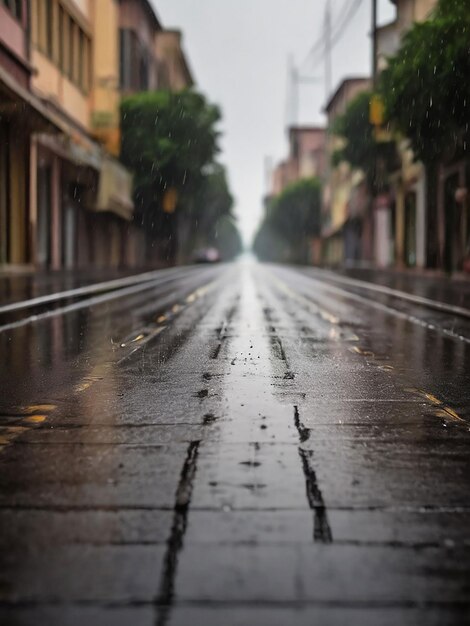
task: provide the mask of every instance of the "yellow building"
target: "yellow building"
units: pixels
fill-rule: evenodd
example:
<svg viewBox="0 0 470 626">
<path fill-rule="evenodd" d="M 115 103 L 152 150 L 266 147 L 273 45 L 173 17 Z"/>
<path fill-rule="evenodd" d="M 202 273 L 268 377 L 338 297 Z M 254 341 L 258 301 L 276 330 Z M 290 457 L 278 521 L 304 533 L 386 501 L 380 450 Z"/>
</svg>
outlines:
<svg viewBox="0 0 470 626">
<path fill-rule="evenodd" d="M 88 0 L 77 1 L 67 0 L 35 0 L 31 5 L 31 62 L 35 70 L 32 85 L 36 92 L 49 101 L 51 105 L 59 108 L 73 121 L 85 129 L 89 127 L 89 96 L 91 83 L 90 64 L 93 37 Z"/>
<path fill-rule="evenodd" d="M 30 3 L 25 0 L 4 0 L 0 5 L 0 265 L 16 266 L 28 264 L 34 260 L 34 217 L 30 211 L 29 203 L 30 175 L 30 144 L 32 132 L 53 132 L 57 129 L 55 116 L 31 92 L 31 82 L 32 70 L 29 60 L 29 43 Z"/>
<path fill-rule="evenodd" d="M 36 264 L 53 268 L 84 266 L 115 266 L 121 264 L 124 233 L 133 212 L 131 197 L 131 176 L 113 157 L 119 153 L 117 73 L 119 62 L 118 37 L 118 20 L 119 2 L 115 0 L 36 0 L 31 5 L 31 62 L 34 68 L 33 90 L 60 119 L 60 133 L 35 135 L 32 147 L 33 173 L 32 177 L 31 212 L 36 218 Z M 102 136 L 103 120 L 107 129 L 110 133 Z"/>
<path fill-rule="evenodd" d="M 120 95 L 119 80 L 120 51 L 119 46 L 119 0 L 101 0 L 98 2 L 94 2 L 92 7 L 91 18 L 95 28 L 95 34 L 92 55 L 93 78 L 90 108 L 91 117 L 90 121 L 92 134 L 104 145 L 109 153 L 118 156 L 120 151 L 119 110 Z"/>
</svg>

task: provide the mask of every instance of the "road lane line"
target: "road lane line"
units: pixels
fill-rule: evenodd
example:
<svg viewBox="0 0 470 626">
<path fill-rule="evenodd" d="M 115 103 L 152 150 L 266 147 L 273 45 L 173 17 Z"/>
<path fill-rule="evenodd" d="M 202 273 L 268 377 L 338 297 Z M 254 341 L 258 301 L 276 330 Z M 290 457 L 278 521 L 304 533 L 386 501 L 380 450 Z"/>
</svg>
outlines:
<svg viewBox="0 0 470 626">
<path fill-rule="evenodd" d="M 470 319 L 470 309 L 445 303 L 435 300 L 396 289 L 357 279 L 341 276 L 332 272 L 327 272 L 324 282 L 317 270 L 315 279 L 328 284 L 328 279 L 363 289 L 373 291 L 404 300 L 443 312 L 468 318 Z M 310 273 L 304 275 L 310 276 Z"/>
<path fill-rule="evenodd" d="M 117 290 L 129 286 L 144 282 L 153 282 L 163 274 L 162 278 L 168 278 L 173 279 L 173 274 L 181 272 L 182 268 L 170 268 L 137 274 L 122 278 L 103 282 L 45 295 L 23 301 L 11 303 L 6 305 L 0 306 L 0 315 L 38 306 L 66 299 L 79 297 L 90 294 L 99 293 L 104 291 L 108 292 Z M 195 266 L 186 266 L 189 268 Z"/>
<path fill-rule="evenodd" d="M 359 295 L 340 287 L 328 283 L 324 281 L 305 274 L 288 270 L 296 275 L 296 277 L 312 283 L 315 283 L 325 290 L 336 293 L 371 307 L 408 321 L 412 323 L 444 335 L 455 340 L 459 340 L 464 342 L 470 344 L 470 338 L 456 333 L 446 328 L 439 327 L 433 324 L 420 319 L 413 315 L 406 313 L 387 305 L 375 301 L 370 298 Z M 308 298 L 303 297 L 309 302 Z"/>
</svg>

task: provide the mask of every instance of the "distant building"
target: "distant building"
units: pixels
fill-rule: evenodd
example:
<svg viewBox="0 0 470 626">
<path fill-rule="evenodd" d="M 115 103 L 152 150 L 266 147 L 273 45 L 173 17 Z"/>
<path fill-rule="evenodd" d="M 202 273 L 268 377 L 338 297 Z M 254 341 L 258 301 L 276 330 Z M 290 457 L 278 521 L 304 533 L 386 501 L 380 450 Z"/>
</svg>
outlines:
<svg viewBox="0 0 470 626">
<path fill-rule="evenodd" d="M 157 89 L 157 82 L 158 70 L 155 49 L 156 34 L 162 30 L 162 26 L 149 0 L 119 0 L 119 33 L 120 55 L 120 78 L 119 85 L 122 95 L 132 93 L 153 90 Z"/>
<path fill-rule="evenodd" d="M 293 170 L 296 179 L 311 177 L 317 177 L 321 178 L 324 174 L 325 168 L 325 144 L 326 136 L 325 129 L 321 127 L 302 126 L 304 127 L 293 126 L 288 129 L 289 137 L 289 157 L 293 164 Z"/>
<path fill-rule="evenodd" d="M 326 166 L 326 156 L 325 151 L 326 133 L 324 128 L 315 126 L 290 126 L 288 130 L 289 153 L 287 158 L 277 164 L 271 172 L 270 191 L 264 199 L 265 210 L 269 210 L 273 199 L 281 193 L 289 185 L 302 179 L 315 177 L 320 179 L 324 177 Z M 320 242 L 313 238 L 310 242 L 310 260 L 318 265 L 320 259 Z"/>
<path fill-rule="evenodd" d="M 291 126 L 288 130 L 289 152 L 287 159 L 280 162 L 273 170 L 271 184 L 271 195 L 275 196 L 282 192 L 286 186 L 302 178 L 313 177 L 323 178 L 326 164 L 325 151 L 325 143 L 326 137 L 324 128 L 313 126 Z"/>
<path fill-rule="evenodd" d="M 180 31 L 164 29 L 151 5 L 149 0 L 120 0 L 119 7 L 120 74 L 119 87 L 122 95 L 138 92 L 162 89 L 173 91 L 179 91 L 195 84 L 187 60 L 181 45 L 182 36 Z"/>
<path fill-rule="evenodd" d="M 328 130 L 326 148 L 328 167 L 324 177 L 322 217 L 323 259 L 326 263 L 335 265 L 348 261 L 356 261 L 371 253 L 368 249 L 364 250 L 364 246 L 370 246 L 370 228 L 367 223 L 366 216 L 367 208 L 362 186 L 363 182 L 363 176 L 361 172 L 352 170 L 349 164 L 343 162 L 336 166 L 332 165 L 333 152 L 341 147 L 342 141 L 332 133 L 332 128 L 336 119 L 344 114 L 350 102 L 360 93 L 370 88 L 372 82 L 366 77 L 350 77 L 343 80 L 330 98 L 325 108 L 328 120 Z"/>
<path fill-rule="evenodd" d="M 161 30 L 157 32 L 155 42 L 155 52 L 157 64 L 157 84 L 159 89 L 165 89 L 176 92 L 193 86 L 194 80 L 182 47 L 182 33 L 178 30 Z"/>
</svg>

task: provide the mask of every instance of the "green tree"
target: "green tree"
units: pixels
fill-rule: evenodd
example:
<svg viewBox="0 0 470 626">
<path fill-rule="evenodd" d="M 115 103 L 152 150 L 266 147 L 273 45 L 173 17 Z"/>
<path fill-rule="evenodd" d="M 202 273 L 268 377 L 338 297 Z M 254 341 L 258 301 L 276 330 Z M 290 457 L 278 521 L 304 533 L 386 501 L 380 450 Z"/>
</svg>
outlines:
<svg viewBox="0 0 470 626">
<path fill-rule="evenodd" d="M 381 75 L 380 88 L 385 103 L 387 117 L 402 134 L 409 139 L 416 158 L 426 166 L 428 239 L 427 262 L 431 267 L 437 265 L 439 254 L 439 244 L 435 234 L 437 230 L 437 166 L 440 161 L 448 162 L 462 158 L 468 159 L 470 135 L 470 0 L 440 0 L 430 20 L 422 23 L 416 23 L 405 36 L 397 54 L 389 60 L 388 68 Z"/>
<path fill-rule="evenodd" d="M 188 253 L 193 250 L 210 246 L 218 248 L 223 259 L 228 261 L 241 251 L 241 240 L 232 211 L 234 202 L 229 187 L 225 168 L 217 162 L 206 173 L 201 185 L 194 196 L 188 218 L 191 235 L 188 242 Z"/>
<path fill-rule="evenodd" d="M 365 91 L 358 94 L 349 104 L 344 114 L 338 117 L 333 125 L 333 133 L 344 140 L 344 146 L 333 153 L 333 166 L 342 161 L 349 163 L 353 169 L 359 169 L 364 172 L 369 190 L 374 194 L 383 189 L 386 184 L 386 174 L 397 165 L 397 153 L 394 141 L 379 142 L 375 139 L 374 128 L 369 120 L 370 103 L 373 96 L 371 91 Z"/>
<path fill-rule="evenodd" d="M 256 233 L 252 247 L 255 254 L 262 261 L 273 262 L 288 261 L 288 247 L 286 242 L 275 230 L 270 222 L 269 218 L 265 217 L 261 223 Z"/>
<path fill-rule="evenodd" d="M 310 237 L 319 236 L 321 228 L 321 184 L 317 178 L 305 178 L 288 185 L 281 194 L 272 200 L 254 243 L 255 252 L 262 258 L 268 260 L 281 260 L 299 263 L 304 263 L 308 261 L 308 246 Z M 272 241 L 272 253 L 265 254 L 264 251 L 270 247 L 269 241 Z"/>
<path fill-rule="evenodd" d="M 122 134 L 121 161 L 135 173 L 135 189 L 136 217 L 152 238 L 158 238 L 170 242 L 168 256 L 173 259 L 176 253 L 177 235 L 186 230 L 187 216 L 192 212 L 194 195 L 200 190 L 219 150 L 218 144 L 219 134 L 215 127 L 220 119 L 220 112 L 217 107 L 209 104 L 203 96 L 190 90 L 177 93 L 162 91 L 141 93 L 125 98 L 121 105 L 121 126 Z"/>
<path fill-rule="evenodd" d="M 431 19 L 414 25 L 404 38 L 399 52 L 389 60 L 389 64 L 381 77 L 380 90 L 384 98 L 388 117 L 404 135 L 409 138 L 416 157 L 425 163 L 431 163 L 443 158 L 447 159 L 464 154 L 468 154 L 470 134 L 470 0 L 440 0 Z"/>
<path fill-rule="evenodd" d="M 222 261 L 228 261 L 232 260 L 241 253 L 243 245 L 242 244 L 242 240 L 234 218 L 230 215 L 227 214 L 223 215 L 217 220 L 211 242 L 213 246 L 218 248 Z"/>
<path fill-rule="evenodd" d="M 207 238 L 210 238 L 213 234 L 215 226 L 219 218 L 225 215 L 231 215 L 234 202 L 229 187 L 225 168 L 217 162 L 206 174 L 199 188 L 195 194 L 191 215 L 192 227 L 196 235 Z"/>
</svg>

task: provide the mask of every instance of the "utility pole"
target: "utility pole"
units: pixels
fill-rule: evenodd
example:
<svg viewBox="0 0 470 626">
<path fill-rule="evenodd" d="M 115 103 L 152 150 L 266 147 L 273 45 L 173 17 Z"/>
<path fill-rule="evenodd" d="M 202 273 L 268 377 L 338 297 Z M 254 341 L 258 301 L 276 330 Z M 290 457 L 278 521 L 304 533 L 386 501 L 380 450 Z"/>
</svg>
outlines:
<svg viewBox="0 0 470 626">
<path fill-rule="evenodd" d="M 371 14 L 372 22 L 371 26 L 372 30 L 371 34 L 372 40 L 372 81 L 374 89 L 375 89 L 377 82 L 377 22 L 378 4 L 378 0 L 372 0 L 372 9 Z"/>
<path fill-rule="evenodd" d="M 292 93 L 291 107 L 292 105 L 291 114 L 291 124 L 296 126 L 298 122 L 299 110 L 299 91 L 298 76 L 296 67 L 292 57 L 290 59 L 290 81 Z"/>
<path fill-rule="evenodd" d="M 328 102 L 332 86 L 332 52 L 331 29 L 331 0 L 327 0 L 325 11 L 324 36 L 325 40 L 325 102 Z"/>
<path fill-rule="evenodd" d="M 286 126 L 296 126 L 299 121 L 300 95 L 300 85 L 315 84 L 322 81 L 322 79 L 318 77 L 301 74 L 299 70 L 295 65 L 292 55 L 289 55 L 288 59 L 287 76 L 286 118 Z"/>
<path fill-rule="evenodd" d="M 296 123 L 297 119 L 298 102 L 297 83 L 295 77 L 295 71 L 296 73 L 293 57 L 290 53 L 287 60 L 286 98 L 285 119 L 286 128 Z"/>
</svg>

